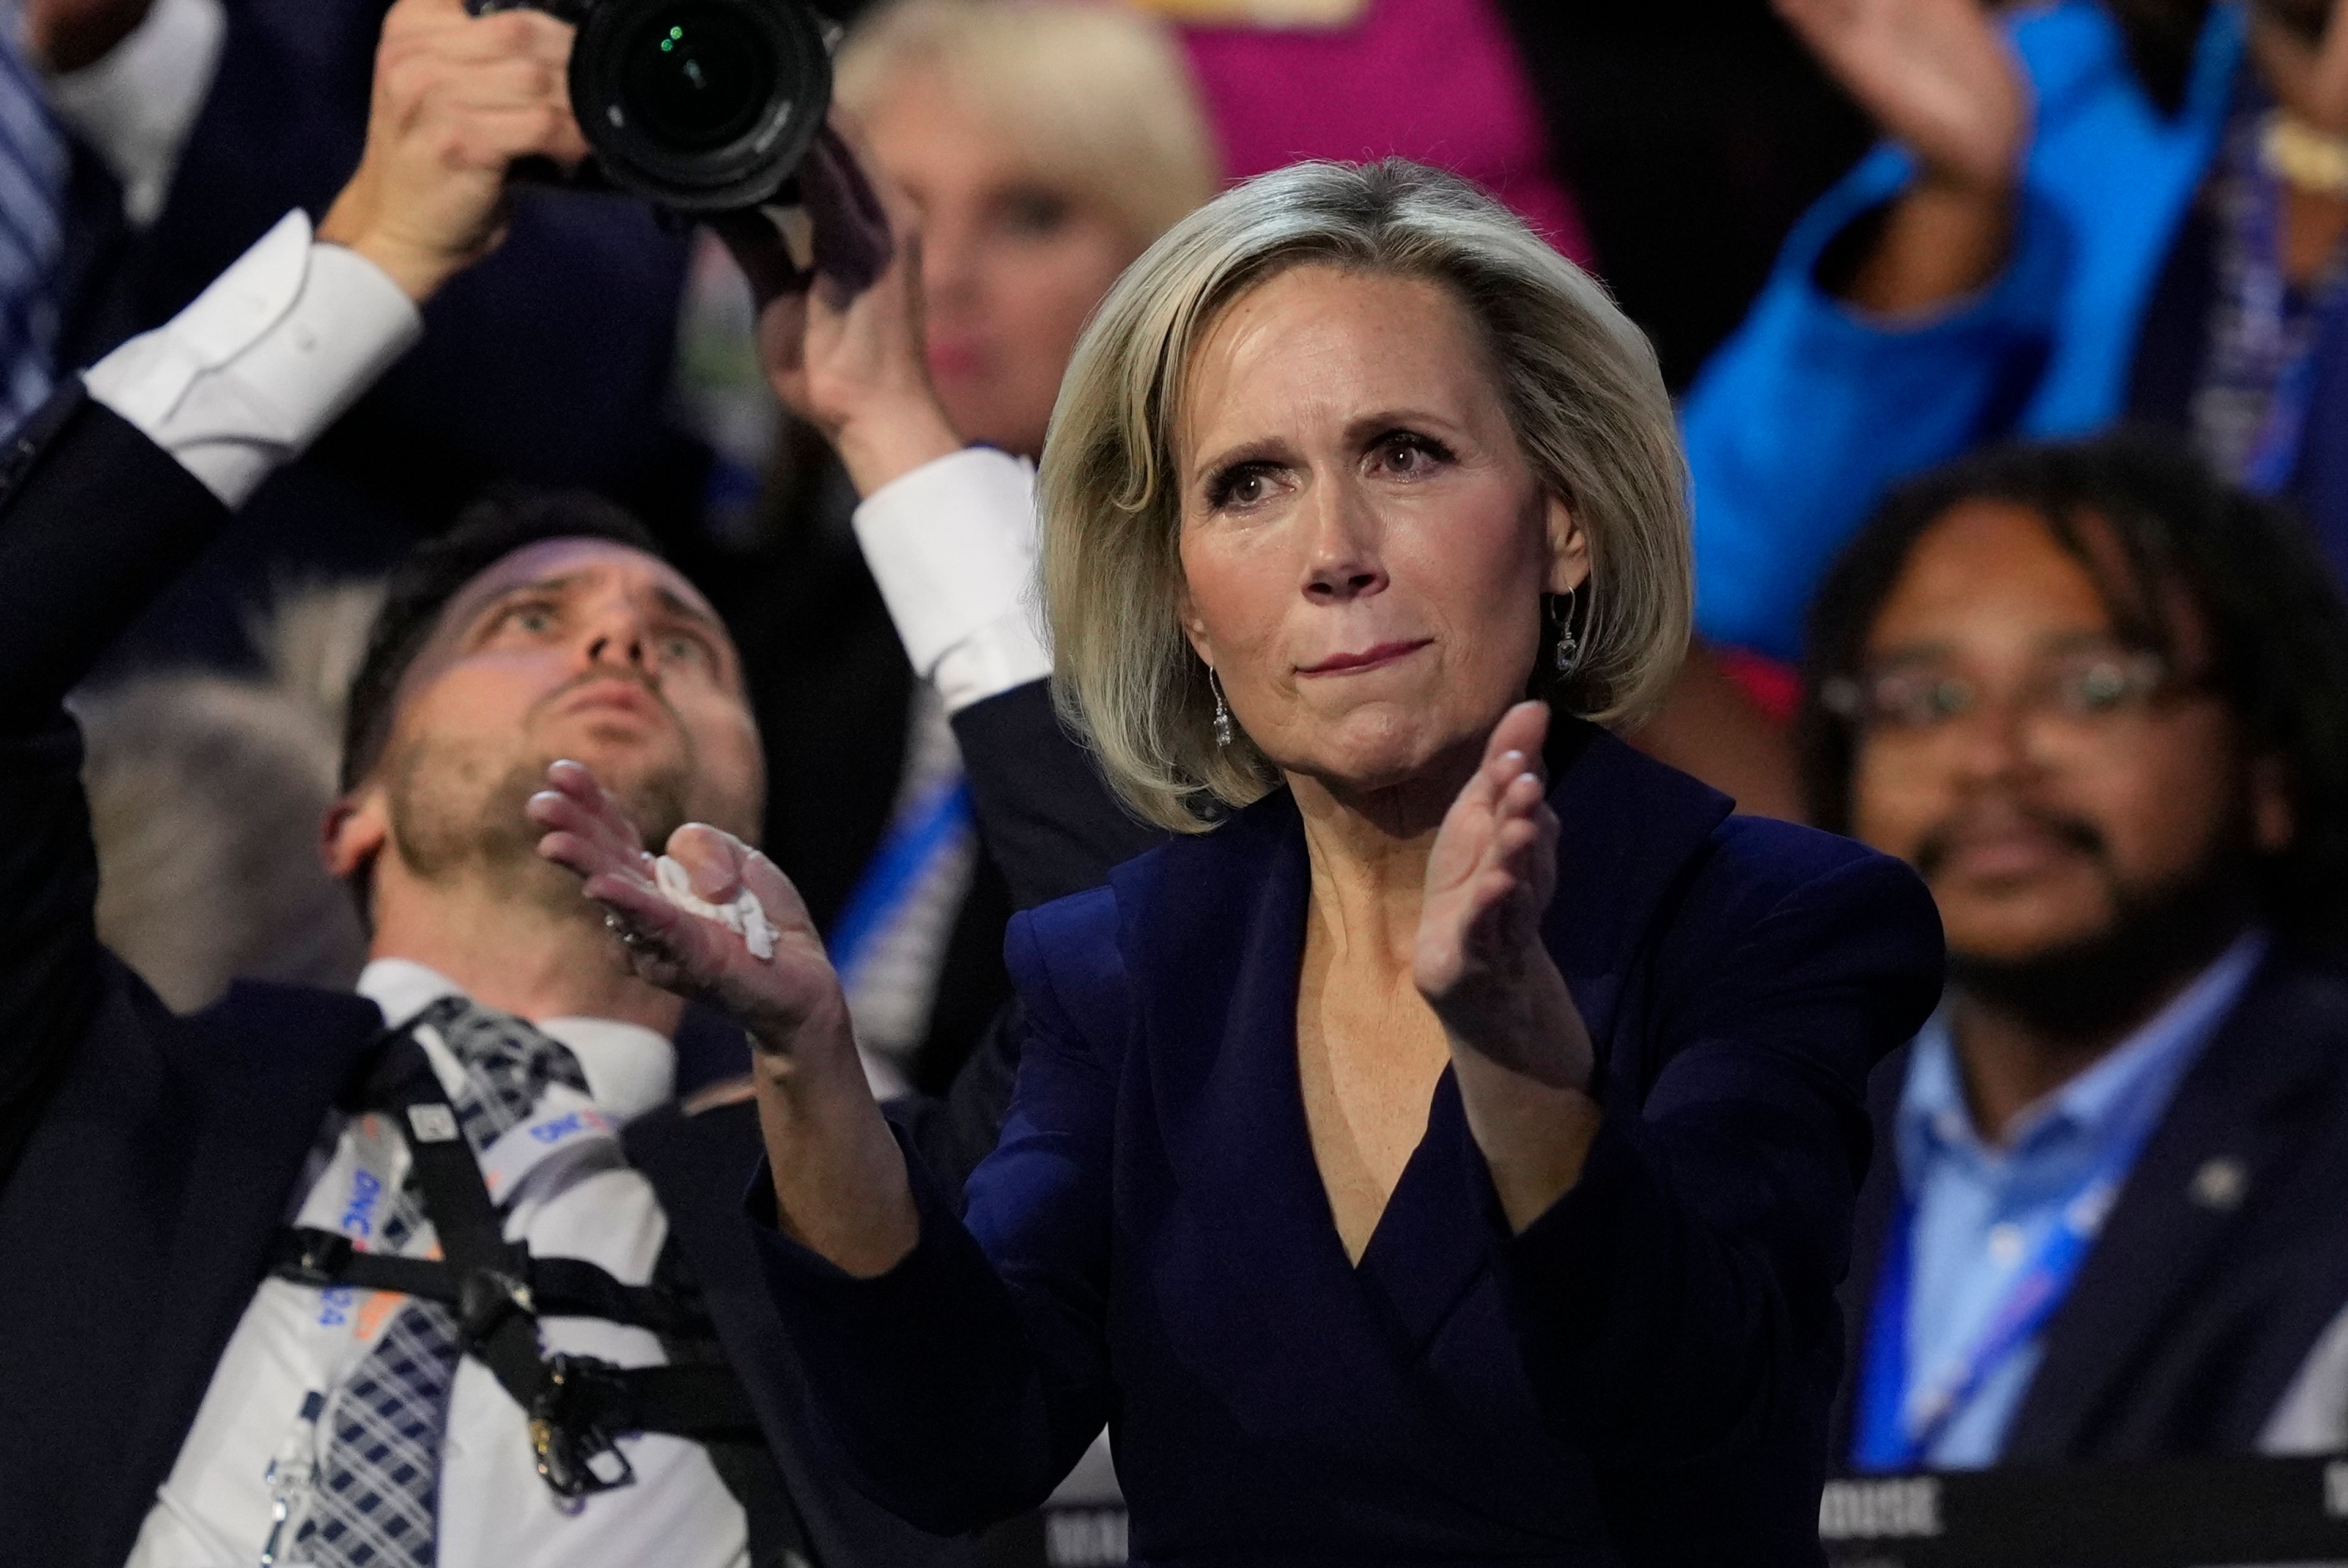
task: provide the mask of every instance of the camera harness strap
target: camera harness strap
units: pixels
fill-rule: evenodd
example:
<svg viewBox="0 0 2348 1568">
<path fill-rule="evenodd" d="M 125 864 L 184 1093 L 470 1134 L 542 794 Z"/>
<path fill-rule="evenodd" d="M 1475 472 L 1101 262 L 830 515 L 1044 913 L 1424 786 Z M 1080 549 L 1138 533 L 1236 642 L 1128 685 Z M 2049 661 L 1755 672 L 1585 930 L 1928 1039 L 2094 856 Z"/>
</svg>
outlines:
<svg viewBox="0 0 2348 1568">
<path fill-rule="evenodd" d="M 341 1232 L 288 1226 L 275 1239 L 270 1274 L 299 1284 L 391 1291 L 447 1304 L 455 1309 L 462 1350 L 483 1363 L 525 1413 L 537 1471 L 557 1494 L 569 1500 L 631 1483 L 633 1471 L 614 1440 L 627 1432 L 662 1432 L 704 1442 L 763 1441 L 755 1411 L 736 1376 L 718 1358 L 627 1368 L 591 1357 L 541 1353 L 538 1330 L 541 1315 L 592 1317 L 715 1347 L 715 1330 L 696 1297 L 661 1283 L 629 1286 L 584 1259 L 533 1258 L 523 1245 L 509 1243 L 478 1163 L 437 1073 L 412 1032 L 393 1031 L 370 1082 L 372 1106 L 396 1123 L 411 1153 L 413 1175 L 443 1255 L 436 1260 L 360 1252 Z"/>
</svg>

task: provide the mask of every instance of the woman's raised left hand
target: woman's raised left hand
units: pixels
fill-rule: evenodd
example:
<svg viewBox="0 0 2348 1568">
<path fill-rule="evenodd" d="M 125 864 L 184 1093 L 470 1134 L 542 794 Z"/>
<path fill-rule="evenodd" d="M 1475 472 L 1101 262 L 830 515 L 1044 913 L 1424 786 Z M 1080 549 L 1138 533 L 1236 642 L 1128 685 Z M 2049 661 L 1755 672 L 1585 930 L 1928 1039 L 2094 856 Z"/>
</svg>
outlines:
<svg viewBox="0 0 2348 1568">
<path fill-rule="evenodd" d="M 1430 854 L 1415 956 L 1415 979 L 1455 1045 L 1556 1089 L 1585 1090 L 1593 1062 L 1591 1043 L 1565 983 L 1541 940 L 1540 924 L 1556 891 L 1559 822 L 1546 801 L 1547 777 L 1540 757 L 1550 719 L 1546 705 L 1528 701 L 1509 710 L 1488 738 L 1482 764 L 1447 812 Z"/>
<path fill-rule="evenodd" d="M 767 928 L 755 944 L 730 922 L 686 907 L 671 897 L 622 802 L 579 763 L 561 760 L 549 768 L 548 788 L 530 797 L 526 813 L 545 832 L 539 853 L 582 878 L 582 893 L 601 907 L 638 977 L 682 996 L 712 999 L 746 1028 L 754 1044 L 754 1085 L 782 1230 L 850 1274 L 869 1279 L 894 1266 L 917 1243 L 921 1230 L 904 1159 L 867 1084 L 839 980 L 798 894 L 767 856 L 712 825 L 689 823 L 671 835 L 665 849 L 688 876 L 691 898 L 716 907 L 754 894 Z"/>
<path fill-rule="evenodd" d="M 550 767 L 546 789 L 530 798 L 525 813 L 543 831 L 540 855 L 582 877 L 584 896 L 600 907 L 637 976 L 680 996 L 707 999 L 725 1009 L 747 1029 L 764 1056 L 778 1062 L 854 1052 L 840 986 L 797 889 L 770 860 L 718 828 L 694 823 L 677 829 L 664 848 L 688 873 L 693 895 L 711 905 L 727 904 L 746 890 L 755 895 L 769 931 L 767 957 L 754 952 L 743 935 L 671 899 L 657 885 L 654 862 L 621 802 L 581 763 L 561 760 Z"/>
</svg>

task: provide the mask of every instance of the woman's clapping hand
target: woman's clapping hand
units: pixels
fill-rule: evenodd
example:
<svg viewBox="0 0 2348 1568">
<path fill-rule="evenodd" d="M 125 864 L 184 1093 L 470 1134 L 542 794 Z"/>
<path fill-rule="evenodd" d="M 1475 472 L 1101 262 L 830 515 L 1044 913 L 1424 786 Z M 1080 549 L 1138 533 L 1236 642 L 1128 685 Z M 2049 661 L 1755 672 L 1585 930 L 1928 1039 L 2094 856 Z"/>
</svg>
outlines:
<svg viewBox="0 0 2348 1568">
<path fill-rule="evenodd" d="M 1565 983 L 1541 940 L 1540 923 L 1557 889 L 1558 820 L 1546 801 L 1547 779 L 1540 756 L 1550 722 L 1546 705 L 1525 702 L 1509 710 L 1492 732 L 1480 765 L 1447 813 L 1431 851 L 1415 957 L 1415 979 L 1458 1050 L 1464 1049 L 1554 1088 L 1583 1090 L 1591 1072 L 1591 1047 Z"/>
</svg>

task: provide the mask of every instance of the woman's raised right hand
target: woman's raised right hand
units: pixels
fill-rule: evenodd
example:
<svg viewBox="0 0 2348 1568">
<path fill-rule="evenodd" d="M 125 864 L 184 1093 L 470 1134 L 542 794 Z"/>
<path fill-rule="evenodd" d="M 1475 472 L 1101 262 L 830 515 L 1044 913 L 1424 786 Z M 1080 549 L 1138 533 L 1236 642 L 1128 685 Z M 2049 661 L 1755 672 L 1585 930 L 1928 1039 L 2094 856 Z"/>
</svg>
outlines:
<svg viewBox="0 0 2348 1568">
<path fill-rule="evenodd" d="M 1778 13 L 1889 137 L 1908 148 L 1921 162 L 1928 180 L 1976 194 L 2006 192 L 2014 182 L 2028 137 L 2030 114 L 2027 83 L 1995 20 L 1980 0 L 1774 0 Z"/>
</svg>

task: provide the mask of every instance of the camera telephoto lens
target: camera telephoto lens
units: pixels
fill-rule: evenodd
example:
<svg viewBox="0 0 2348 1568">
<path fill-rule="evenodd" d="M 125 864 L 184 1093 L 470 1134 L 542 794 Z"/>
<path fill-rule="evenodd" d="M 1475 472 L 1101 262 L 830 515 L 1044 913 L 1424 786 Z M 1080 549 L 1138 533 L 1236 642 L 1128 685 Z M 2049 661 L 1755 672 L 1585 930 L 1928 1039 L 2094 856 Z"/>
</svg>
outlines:
<svg viewBox="0 0 2348 1568">
<path fill-rule="evenodd" d="M 823 27 L 798 0 L 529 0 L 550 9 L 561 5 L 581 14 L 570 73 L 572 104 L 608 181 L 679 213 L 705 214 L 740 210 L 772 200 L 788 180 L 822 123 L 831 94 L 829 65 Z"/>
<path fill-rule="evenodd" d="M 624 47 L 621 103 L 652 137 L 681 151 L 704 151 L 726 145 L 751 130 L 774 93 L 774 66 L 758 35 L 736 12 L 701 0 L 652 12 Z"/>
</svg>

